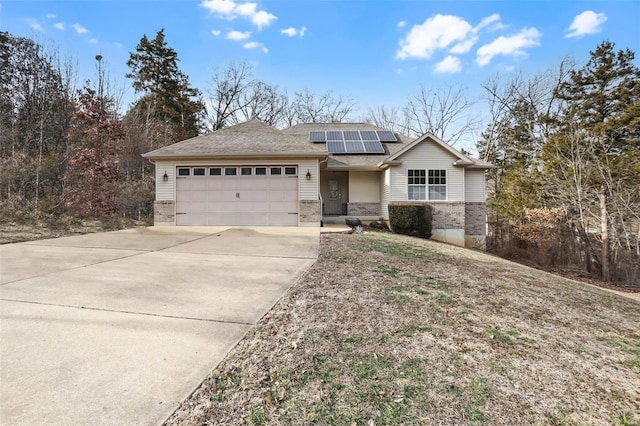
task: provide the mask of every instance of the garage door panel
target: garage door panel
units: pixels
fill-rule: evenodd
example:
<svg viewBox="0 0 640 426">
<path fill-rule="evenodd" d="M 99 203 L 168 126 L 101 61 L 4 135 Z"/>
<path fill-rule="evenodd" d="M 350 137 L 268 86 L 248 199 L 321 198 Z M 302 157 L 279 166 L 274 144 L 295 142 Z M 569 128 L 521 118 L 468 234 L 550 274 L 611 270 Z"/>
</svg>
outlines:
<svg viewBox="0 0 640 426">
<path fill-rule="evenodd" d="M 238 225 L 253 226 L 265 226 L 270 225 L 268 222 L 268 217 L 264 214 L 258 214 L 254 212 L 238 212 L 237 215 Z"/>
<path fill-rule="evenodd" d="M 237 226 L 241 225 L 252 226 L 298 226 L 298 177 L 262 175 L 208 176 L 191 176 L 178 179 L 176 185 L 176 210 L 178 214 L 175 222 L 179 225 L 216 225 Z"/>
<path fill-rule="evenodd" d="M 241 191 L 244 190 L 260 189 L 264 189 L 268 187 L 267 182 L 265 182 L 265 179 L 257 176 L 248 176 L 244 177 L 242 176 L 238 178 L 236 188 Z"/>
<path fill-rule="evenodd" d="M 204 194 L 202 192 L 198 193 L 201 198 L 204 195 L 205 199 L 209 202 L 218 202 L 231 201 L 235 202 L 236 198 L 236 191 L 219 190 L 205 192 Z"/>
<path fill-rule="evenodd" d="M 265 202 L 250 202 L 246 201 L 244 202 L 240 202 L 236 204 L 236 211 L 241 212 L 256 213 L 265 212 Z"/>
<path fill-rule="evenodd" d="M 272 213 L 267 214 L 268 220 L 270 226 L 297 226 L 297 215 L 293 214 Z"/>
<path fill-rule="evenodd" d="M 293 202 L 269 202 L 267 211 L 272 213 L 274 212 L 293 213 L 297 213 L 297 203 Z"/>
<path fill-rule="evenodd" d="M 187 214 L 176 214 L 176 224 L 180 226 L 180 225 L 185 226 L 195 226 L 203 224 L 201 223 L 206 223 L 207 214 L 197 213 L 191 213 Z"/>
<path fill-rule="evenodd" d="M 283 190 L 287 191 L 297 189 L 297 179 L 293 178 L 281 177 L 276 177 L 278 178 L 273 178 L 268 181 L 268 189 L 273 190 Z"/>
<path fill-rule="evenodd" d="M 269 200 L 269 195 L 268 191 L 262 190 L 246 190 L 239 192 L 239 199 L 242 203 L 243 200 L 260 201 L 260 202 Z"/>
<path fill-rule="evenodd" d="M 230 225 L 238 225 L 237 220 L 237 212 L 231 212 L 229 213 L 208 213 L 206 216 L 206 221 L 202 223 L 210 226 L 216 226 L 221 224 Z"/>
</svg>

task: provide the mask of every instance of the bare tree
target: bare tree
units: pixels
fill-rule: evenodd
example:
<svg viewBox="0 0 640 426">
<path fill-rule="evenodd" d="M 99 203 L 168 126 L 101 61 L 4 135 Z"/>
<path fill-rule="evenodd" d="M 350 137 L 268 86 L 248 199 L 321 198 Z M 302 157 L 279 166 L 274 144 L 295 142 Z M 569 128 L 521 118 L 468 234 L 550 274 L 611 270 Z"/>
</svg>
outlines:
<svg viewBox="0 0 640 426">
<path fill-rule="evenodd" d="M 252 100 L 246 93 L 253 83 L 252 68 L 245 62 L 237 64 L 232 62 L 223 70 L 219 70 L 213 75 L 212 82 L 212 86 L 207 92 L 209 96 L 208 103 L 208 121 L 209 127 L 213 130 L 218 130 L 238 121 L 237 114 L 244 110 L 248 111 L 250 105 Z"/>
<path fill-rule="evenodd" d="M 345 121 L 352 112 L 356 104 L 353 99 L 340 96 L 336 98 L 331 91 L 318 95 L 314 94 L 310 89 L 306 88 L 301 92 L 296 92 L 293 100 L 290 104 L 290 112 L 294 119 L 290 120 L 291 124 L 304 123 L 329 122 L 340 122 Z"/>
<path fill-rule="evenodd" d="M 280 93 L 276 86 L 270 85 L 262 81 L 256 80 L 250 82 L 238 96 L 238 107 L 236 111 L 229 120 L 234 124 L 256 118 L 271 126 L 276 126 L 282 121 L 283 113 L 286 103 L 285 95 Z"/>
<path fill-rule="evenodd" d="M 387 129 L 415 137 L 430 133 L 451 145 L 455 145 L 460 139 L 473 133 L 477 128 L 479 124 L 478 120 L 471 115 L 472 102 L 466 98 L 464 89 L 460 88 L 455 89 L 451 87 L 439 89 L 427 89 L 422 85 L 415 95 L 401 109 L 379 106 L 369 109 L 365 117 L 365 121 Z"/>
<path fill-rule="evenodd" d="M 407 104 L 403 111 L 406 118 L 406 128 L 405 133 L 415 136 L 430 133 L 454 146 L 460 139 L 476 130 L 479 123 L 470 113 L 470 108 L 473 104 L 466 96 L 462 88 L 455 89 L 451 87 L 443 89 L 427 90 L 423 85 Z"/>
<path fill-rule="evenodd" d="M 407 127 L 406 118 L 400 109 L 392 107 L 387 107 L 383 105 L 369 108 L 363 120 L 364 121 L 392 131 L 401 133 L 405 132 Z"/>
</svg>

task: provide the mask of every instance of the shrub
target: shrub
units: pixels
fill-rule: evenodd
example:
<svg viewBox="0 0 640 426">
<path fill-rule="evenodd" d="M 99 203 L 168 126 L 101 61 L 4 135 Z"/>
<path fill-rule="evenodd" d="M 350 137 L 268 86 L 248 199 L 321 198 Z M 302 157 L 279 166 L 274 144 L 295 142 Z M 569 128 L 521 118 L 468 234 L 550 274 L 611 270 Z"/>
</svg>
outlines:
<svg viewBox="0 0 640 426">
<path fill-rule="evenodd" d="M 426 238 L 430 238 L 432 234 L 432 223 L 433 207 L 427 204 L 418 202 L 393 202 L 389 204 L 389 216 L 391 229 L 396 233 Z"/>
</svg>

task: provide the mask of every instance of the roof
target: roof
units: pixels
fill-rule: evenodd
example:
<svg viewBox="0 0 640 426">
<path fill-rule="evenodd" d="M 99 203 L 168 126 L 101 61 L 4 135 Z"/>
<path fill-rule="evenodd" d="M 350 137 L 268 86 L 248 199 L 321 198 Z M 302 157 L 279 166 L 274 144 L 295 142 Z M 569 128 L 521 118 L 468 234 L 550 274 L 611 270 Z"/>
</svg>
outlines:
<svg viewBox="0 0 640 426">
<path fill-rule="evenodd" d="M 327 155 L 324 146 L 316 146 L 272 127 L 256 119 L 252 120 L 205 134 L 180 142 L 143 154 L 143 157 L 152 159 L 196 157 L 233 157 L 242 156 L 247 157 L 294 156 L 301 157 L 306 156 L 323 157 Z"/>
<path fill-rule="evenodd" d="M 350 155 L 349 154 L 329 155 L 327 166 L 330 168 L 346 168 L 377 169 L 379 164 L 389 156 L 394 154 L 412 142 L 413 138 L 394 132 L 398 142 L 390 143 L 383 143 L 386 152 L 382 154 Z M 389 130 L 369 123 L 301 123 L 283 130 L 287 134 L 296 136 L 309 143 L 308 138 L 310 131 L 334 130 Z M 326 150 L 324 143 L 315 143 L 319 146 Z"/>
<path fill-rule="evenodd" d="M 375 169 L 400 163 L 399 157 L 428 138 L 456 157 L 455 165 L 472 169 L 487 169 L 495 167 L 489 163 L 464 155 L 432 134 L 426 134 L 416 139 L 394 132 L 398 142 L 381 144 L 385 147 L 385 154 L 342 154 L 334 155 L 327 153 L 325 144 L 309 142 L 309 131 L 334 130 L 388 130 L 370 123 L 307 123 L 295 125 L 283 130 L 279 130 L 256 119 L 205 134 L 143 154 L 143 157 L 151 159 L 176 158 L 231 157 L 328 157 L 327 167 L 337 169 Z"/>
</svg>

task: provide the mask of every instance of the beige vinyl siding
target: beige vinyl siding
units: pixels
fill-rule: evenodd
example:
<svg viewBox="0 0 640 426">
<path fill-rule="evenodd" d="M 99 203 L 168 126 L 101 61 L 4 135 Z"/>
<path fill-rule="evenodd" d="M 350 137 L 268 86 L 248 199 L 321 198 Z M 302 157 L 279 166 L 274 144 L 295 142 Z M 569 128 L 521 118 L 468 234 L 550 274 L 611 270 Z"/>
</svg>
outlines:
<svg viewBox="0 0 640 426">
<path fill-rule="evenodd" d="M 466 170 L 465 183 L 465 202 L 486 202 L 485 189 L 485 174 L 484 170 Z"/>
<path fill-rule="evenodd" d="M 312 160 L 300 160 L 298 164 L 299 170 L 298 172 L 299 176 L 299 200 L 319 200 L 319 162 L 316 158 Z M 311 179 L 307 181 L 306 176 L 308 170 L 311 175 Z"/>
<path fill-rule="evenodd" d="M 380 202 L 380 186 L 379 172 L 363 171 L 349 171 L 349 202 L 356 203 L 360 202 L 365 203 Z"/>
<path fill-rule="evenodd" d="M 176 164 L 170 161 L 157 161 L 155 166 L 156 180 L 156 201 L 170 201 L 175 200 Z M 168 181 L 164 182 L 163 178 L 165 171 L 168 177 Z"/>
<path fill-rule="evenodd" d="M 424 141 L 400 157 L 402 164 L 391 168 L 391 201 L 406 201 L 408 196 L 407 191 L 407 170 L 412 169 L 439 170 L 446 170 L 447 186 L 447 197 L 446 201 L 464 201 L 464 169 L 453 166 L 453 162 L 458 159 L 445 150 L 434 144 Z"/>
</svg>

